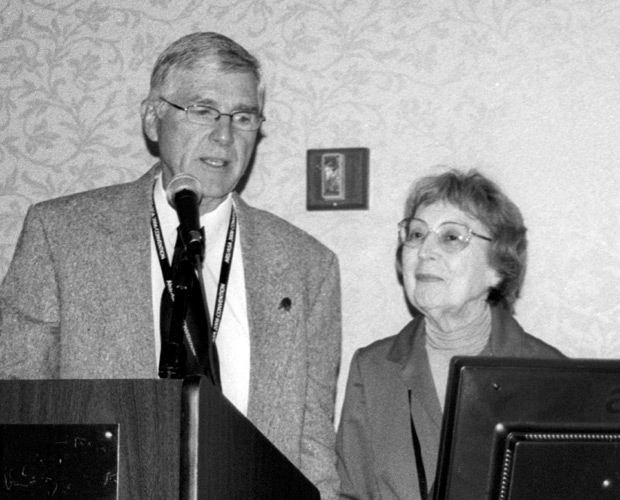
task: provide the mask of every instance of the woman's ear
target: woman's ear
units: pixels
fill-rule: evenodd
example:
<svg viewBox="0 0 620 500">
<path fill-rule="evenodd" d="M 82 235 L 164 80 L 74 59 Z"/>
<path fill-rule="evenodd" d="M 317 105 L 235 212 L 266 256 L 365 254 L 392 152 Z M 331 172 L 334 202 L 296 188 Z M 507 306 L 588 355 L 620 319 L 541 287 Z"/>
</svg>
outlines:
<svg viewBox="0 0 620 500">
<path fill-rule="evenodd" d="M 487 272 L 487 280 L 488 288 L 490 289 L 497 288 L 497 286 L 501 283 L 502 279 L 502 278 L 498 271 L 491 267 L 490 266 Z"/>
</svg>

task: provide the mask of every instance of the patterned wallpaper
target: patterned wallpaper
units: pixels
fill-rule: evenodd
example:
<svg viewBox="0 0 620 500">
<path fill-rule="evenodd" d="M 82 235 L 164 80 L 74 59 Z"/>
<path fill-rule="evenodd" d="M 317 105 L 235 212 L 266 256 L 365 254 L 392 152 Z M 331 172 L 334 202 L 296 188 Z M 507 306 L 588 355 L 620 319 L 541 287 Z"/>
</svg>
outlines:
<svg viewBox="0 0 620 500">
<path fill-rule="evenodd" d="M 265 131 L 244 195 L 250 203 L 275 212 L 309 231 L 337 252 L 341 260 L 344 308 L 344 342 L 341 389 L 355 348 L 398 331 L 410 319 L 394 270 L 395 230 L 409 183 L 438 164 L 477 167 L 500 183 L 521 208 L 530 231 L 530 265 L 523 297 L 517 306 L 517 316 L 526 329 L 575 357 L 620 357 L 620 167 L 620 0 L 113 0 L 3 0 L 0 9 L 0 277 L 6 272 L 26 209 L 30 203 L 85 189 L 135 179 L 152 164 L 141 136 L 138 107 L 148 88 L 148 75 L 156 54 L 177 37 L 195 30 L 216 30 L 235 38 L 263 60 L 268 86 Z M 306 212 L 306 149 L 365 147 L 370 149 L 370 204 L 368 210 Z"/>
</svg>

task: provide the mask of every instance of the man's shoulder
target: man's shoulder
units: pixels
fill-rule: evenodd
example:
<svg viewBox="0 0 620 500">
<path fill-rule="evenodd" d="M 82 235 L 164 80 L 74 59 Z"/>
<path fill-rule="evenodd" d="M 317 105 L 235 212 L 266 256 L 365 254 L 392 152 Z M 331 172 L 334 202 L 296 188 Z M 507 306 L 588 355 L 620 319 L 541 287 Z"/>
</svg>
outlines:
<svg viewBox="0 0 620 500">
<path fill-rule="evenodd" d="M 237 196 L 237 201 L 248 224 L 252 226 L 252 230 L 263 237 L 269 239 L 272 243 L 282 247 L 283 246 L 293 251 L 313 252 L 324 255 L 335 255 L 330 249 L 316 238 L 304 230 L 281 217 L 268 211 L 251 206 Z"/>
<path fill-rule="evenodd" d="M 82 213 L 91 213 L 110 208 L 122 209 L 122 205 L 134 201 L 138 193 L 144 190 L 143 187 L 146 175 L 136 180 L 86 190 L 42 201 L 34 204 L 31 208 L 32 211 L 42 214 L 46 214 L 63 213 L 69 211 L 78 215 Z"/>
<path fill-rule="evenodd" d="M 126 191 L 125 184 L 112 185 L 90 189 L 53 198 L 36 203 L 34 206 L 41 209 L 53 209 L 66 206 L 83 205 L 90 205 L 98 202 L 116 198 L 120 194 Z"/>
</svg>

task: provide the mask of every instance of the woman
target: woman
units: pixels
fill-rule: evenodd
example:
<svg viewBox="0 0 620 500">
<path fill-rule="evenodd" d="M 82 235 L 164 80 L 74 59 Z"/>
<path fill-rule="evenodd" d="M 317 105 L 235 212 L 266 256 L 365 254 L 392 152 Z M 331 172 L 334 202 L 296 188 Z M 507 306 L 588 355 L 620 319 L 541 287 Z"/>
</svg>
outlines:
<svg viewBox="0 0 620 500">
<path fill-rule="evenodd" d="M 450 359 L 457 355 L 540 357 L 563 357 L 558 350 L 524 332 L 511 314 L 524 279 L 526 256 L 526 231 L 520 211 L 494 183 L 476 171 L 467 172 L 451 171 L 421 179 L 413 188 L 406 203 L 405 218 L 399 225 L 400 242 L 397 254 L 397 267 L 409 302 L 419 313 L 399 334 L 378 341 L 356 352 L 352 360 L 337 440 L 338 467 L 342 484 L 341 499 L 424 499 L 432 485 L 436 470 L 443 409 Z"/>
</svg>

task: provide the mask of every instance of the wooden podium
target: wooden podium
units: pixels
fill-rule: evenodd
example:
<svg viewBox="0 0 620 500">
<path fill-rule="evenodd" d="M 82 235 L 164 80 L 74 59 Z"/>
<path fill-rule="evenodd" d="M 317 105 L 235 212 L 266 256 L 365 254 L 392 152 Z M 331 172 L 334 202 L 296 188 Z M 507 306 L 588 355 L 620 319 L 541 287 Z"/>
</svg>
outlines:
<svg viewBox="0 0 620 500">
<path fill-rule="evenodd" d="M 320 500 L 319 492 L 285 456 L 204 377 L 192 376 L 182 380 L 0 380 L 0 500 L 39 498 L 106 500 L 224 500 L 279 499 Z"/>
</svg>

